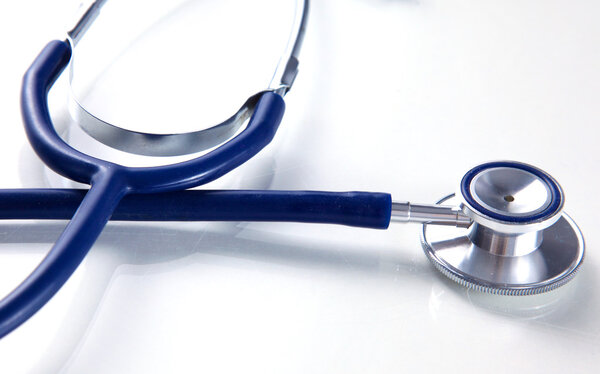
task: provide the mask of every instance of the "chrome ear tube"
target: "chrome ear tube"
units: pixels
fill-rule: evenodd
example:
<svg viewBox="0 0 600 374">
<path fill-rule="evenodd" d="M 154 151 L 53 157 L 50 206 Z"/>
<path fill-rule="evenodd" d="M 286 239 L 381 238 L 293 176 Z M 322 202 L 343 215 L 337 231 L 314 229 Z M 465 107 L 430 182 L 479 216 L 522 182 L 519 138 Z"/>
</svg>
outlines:
<svg viewBox="0 0 600 374">
<path fill-rule="evenodd" d="M 86 133 L 101 143 L 115 149 L 130 153 L 148 156 L 163 157 L 187 155 L 209 150 L 233 138 L 249 119 L 252 115 L 262 95 L 266 92 L 273 92 L 282 97 L 286 95 L 292 87 L 296 76 L 298 72 L 299 56 L 307 26 L 309 11 L 309 0 L 296 0 L 294 21 L 287 44 L 277 64 L 271 81 L 268 86 L 248 97 L 244 103 L 228 118 L 221 122 L 210 127 L 188 132 L 159 133 L 134 131 L 120 125 L 107 122 L 91 111 L 71 93 L 69 105 L 69 111 L 73 119 L 81 128 Z M 81 9 L 75 24 L 68 33 L 68 41 L 75 55 L 78 43 L 99 14 L 107 0 L 89 0 Z M 69 63 L 71 83 L 75 70 L 75 60 L 74 56 Z"/>
<path fill-rule="evenodd" d="M 572 219 L 562 211 L 564 203 L 564 194 L 559 184 L 547 173 L 530 165 L 516 162 L 501 161 L 483 164 L 472 169 L 462 178 L 458 194 L 445 197 L 438 203 L 457 206 L 472 222 L 468 228 L 454 228 L 424 224 L 421 239 L 424 251 L 435 267 L 446 276 L 465 286 L 490 293 L 506 295 L 532 295 L 552 290 L 565 284 L 573 278 L 583 261 L 585 244 L 582 234 Z"/>
</svg>

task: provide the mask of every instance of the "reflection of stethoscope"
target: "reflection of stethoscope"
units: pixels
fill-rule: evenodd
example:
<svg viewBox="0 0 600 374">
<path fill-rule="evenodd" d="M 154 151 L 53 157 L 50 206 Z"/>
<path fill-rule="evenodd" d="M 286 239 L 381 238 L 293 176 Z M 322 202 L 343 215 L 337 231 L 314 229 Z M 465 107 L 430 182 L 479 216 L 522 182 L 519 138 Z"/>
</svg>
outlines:
<svg viewBox="0 0 600 374">
<path fill-rule="evenodd" d="M 221 145 L 195 159 L 171 165 L 152 167 L 128 167 L 91 157 L 70 147 L 56 133 L 48 112 L 47 95 L 54 82 L 72 59 L 72 49 L 95 17 L 104 1 L 100 0 L 92 3 L 69 34 L 69 40 L 50 42 L 30 67 L 24 78 L 22 94 L 22 111 L 28 138 L 40 158 L 53 170 L 73 180 L 91 185 L 90 191 L 62 189 L 6 190 L 1 192 L 3 208 L 0 214 L 4 219 L 72 219 L 42 262 L 19 286 L 0 302 L 0 337 L 6 335 L 34 314 L 58 291 L 82 261 L 109 219 L 130 220 L 284 221 L 341 224 L 360 227 L 386 229 L 391 221 L 423 223 L 422 243 L 426 254 L 438 270 L 461 284 L 488 292 L 511 295 L 527 295 L 548 291 L 566 283 L 574 276 L 583 259 L 584 245 L 582 235 L 573 221 L 563 212 L 564 196 L 559 184 L 545 172 L 526 164 L 514 162 L 491 162 L 472 168 L 462 179 L 458 193 L 439 200 L 446 205 L 423 205 L 392 201 L 390 194 L 361 192 L 271 191 L 183 191 L 217 179 L 254 156 L 272 140 L 284 111 L 283 97 L 291 87 L 297 71 L 298 58 L 308 15 L 308 0 L 299 1 L 293 35 L 269 89 L 252 96 L 236 114 L 221 124 L 200 132 L 166 135 L 147 134 L 122 129 L 100 120 L 77 104 L 78 122 L 89 135 L 112 147 L 140 154 L 164 156 L 197 152 Z"/>
</svg>

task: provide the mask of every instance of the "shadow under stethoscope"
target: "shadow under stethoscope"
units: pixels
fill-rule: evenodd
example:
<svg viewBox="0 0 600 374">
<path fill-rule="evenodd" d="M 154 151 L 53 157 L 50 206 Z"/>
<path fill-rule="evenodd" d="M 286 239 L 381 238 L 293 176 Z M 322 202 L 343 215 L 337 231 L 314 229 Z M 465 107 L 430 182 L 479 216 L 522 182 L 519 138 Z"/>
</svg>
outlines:
<svg viewBox="0 0 600 374">
<path fill-rule="evenodd" d="M 144 274 L 161 273 L 175 271 L 184 266 L 207 259 L 201 255 L 210 255 L 212 259 L 222 257 L 311 269 L 316 267 L 331 272 L 346 271 L 375 274 L 392 277 L 393 281 L 397 281 L 398 273 L 415 266 L 411 261 L 409 250 L 399 251 L 391 257 L 382 255 L 376 251 L 358 248 L 335 248 L 329 244 L 321 246 L 291 245 L 285 236 L 271 233 L 259 233 L 260 240 L 239 238 L 235 235 L 244 229 L 244 224 L 226 223 L 176 223 L 181 228 L 174 228 L 172 223 L 109 223 L 83 264 L 84 270 L 79 277 L 72 304 L 66 309 L 58 339 L 61 344 L 52 344 L 34 368 L 33 373 L 57 372 L 66 368 L 84 344 L 87 333 L 93 326 L 94 316 L 100 308 L 118 268 L 124 265 L 145 266 Z M 64 222 L 31 222 L 1 225 L 2 231 L 11 234 L 0 237 L 0 244 L 23 243 L 54 243 L 65 226 Z M 13 247 L 1 248 L 0 255 L 18 253 L 20 249 Z M 407 276 L 423 273 L 429 274 L 430 269 L 423 268 L 416 271 L 405 271 Z M 382 266 L 382 262 L 396 264 L 393 266 Z M 235 260 L 230 266 L 236 266 Z"/>
</svg>

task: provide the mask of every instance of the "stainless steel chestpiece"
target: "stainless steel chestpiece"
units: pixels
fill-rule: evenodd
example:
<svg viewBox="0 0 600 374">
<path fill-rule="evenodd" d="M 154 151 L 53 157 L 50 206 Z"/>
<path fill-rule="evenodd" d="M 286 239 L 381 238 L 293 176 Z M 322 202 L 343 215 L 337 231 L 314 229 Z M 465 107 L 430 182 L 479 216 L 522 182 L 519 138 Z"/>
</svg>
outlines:
<svg viewBox="0 0 600 374">
<path fill-rule="evenodd" d="M 564 195 L 560 186 L 549 174 L 530 165 L 514 162 L 491 162 L 473 168 L 463 177 L 458 194 L 445 197 L 438 203 L 458 206 L 472 222 L 468 228 L 456 228 L 423 224 L 422 243 L 425 253 L 439 271 L 453 280 L 465 286 L 492 293 L 507 295 L 529 295 L 549 291 L 565 284 L 573 278 L 584 258 L 584 240 L 579 229 L 570 217 L 563 213 Z"/>
</svg>

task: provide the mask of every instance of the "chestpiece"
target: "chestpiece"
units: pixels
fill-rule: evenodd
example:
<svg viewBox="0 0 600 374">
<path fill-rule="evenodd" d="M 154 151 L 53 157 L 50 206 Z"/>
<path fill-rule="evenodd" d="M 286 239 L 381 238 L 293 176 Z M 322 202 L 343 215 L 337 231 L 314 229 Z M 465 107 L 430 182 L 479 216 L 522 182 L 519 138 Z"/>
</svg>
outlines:
<svg viewBox="0 0 600 374">
<path fill-rule="evenodd" d="M 578 227 L 562 210 L 564 203 L 564 194 L 559 184 L 547 173 L 530 165 L 514 162 L 503 161 L 483 164 L 468 171 L 462 179 L 458 194 L 441 199 L 438 203 L 457 205 L 474 222 L 466 229 L 424 225 L 422 237 L 423 248 L 435 267 L 447 276 L 463 285 L 487 292 L 509 295 L 528 295 L 549 291 L 564 284 L 573 278 L 584 257 L 584 240 Z"/>
</svg>

